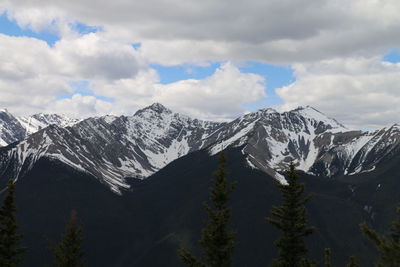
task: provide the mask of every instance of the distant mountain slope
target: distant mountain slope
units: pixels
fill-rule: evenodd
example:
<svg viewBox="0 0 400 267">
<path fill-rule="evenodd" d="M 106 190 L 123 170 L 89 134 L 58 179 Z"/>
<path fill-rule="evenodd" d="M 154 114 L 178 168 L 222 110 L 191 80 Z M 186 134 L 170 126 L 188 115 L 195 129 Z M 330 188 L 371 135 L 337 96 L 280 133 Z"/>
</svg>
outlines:
<svg viewBox="0 0 400 267">
<path fill-rule="evenodd" d="M 54 114 L 43 114 L 41 113 L 26 117 L 18 117 L 13 115 L 6 109 L 0 109 L 0 147 L 22 140 L 32 134 L 53 124 L 55 124 L 61 127 L 71 126 L 81 120 L 78 119 L 72 119 L 62 115 Z"/>
<path fill-rule="evenodd" d="M 14 170 L 17 176 L 24 175 L 24 171 L 31 169 L 38 160 L 43 157 L 57 159 L 74 168 L 91 174 L 98 178 L 102 183 L 106 184 L 115 192 L 120 193 L 121 188 L 128 188 L 126 177 L 144 178 L 149 176 L 177 158 L 206 146 L 213 142 L 212 134 L 222 123 L 207 122 L 189 118 L 171 111 L 159 104 L 155 104 L 144 109 L 140 110 L 133 116 L 89 118 L 84 120 L 69 127 L 63 127 L 53 124 L 31 135 L 16 145 L 3 149 L 0 153 L 0 170 L 6 167 Z"/>
<path fill-rule="evenodd" d="M 23 139 L 26 135 L 26 130 L 14 116 L 5 109 L 1 109 L 3 110 L 0 110 L 0 147 L 5 146 L 9 144 Z"/>
<path fill-rule="evenodd" d="M 332 134 L 349 131 L 343 125 L 310 107 L 300 108 L 288 112 L 280 113 L 272 109 L 266 109 L 248 114 L 231 122 L 227 127 L 233 129 L 232 133 L 226 137 L 221 138 L 216 144 L 211 147 L 210 151 L 215 154 L 229 146 L 237 146 L 245 144 L 243 151 L 244 154 L 248 155 L 248 161 L 251 166 L 258 168 L 279 179 L 282 179 L 281 171 L 287 167 L 290 161 L 294 161 L 299 169 L 304 171 L 308 171 L 314 163 L 320 151 L 320 147 L 315 142 L 318 137 L 324 134 Z"/>
<path fill-rule="evenodd" d="M 16 177 L 23 175 L 25 170 L 32 168 L 37 160 L 43 157 L 58 159 L 68 165 L 93 175 L 101 182 L 107 185 L 116 193 L 120 193 L 121 189 L 129 187 L 126 177 L 131 177 L 143 179 L 158 171 L 172 161 L 189 153 L 206 147 L 212 155 L 229 147 L 243 146 L 242 153 L 246 156 L 249 167 L 258 168 L 284 183 L 282 172 L 292 160 L 299 169 L 313 175 L 329 177 L 343 175 L 353 175 L 357 173 L 373 171 L 384 158 L 396 155 L 400 150 L 400 129 L 398 125 L 371 132 L 351 131 L 337 121 L 310 107 L 303 107 L 287 112 L 280 113 L 272 109 L 264 109 L 245 115 L 228 123 L 219 123 L 198 120 L 173 112 L 160 104 L 156 103 L 138 111 L 132 116 L 109 116 L 90 118 L 80 121 L 73 120 L 56 115 L 35 115 L 27 119 L 17 119 L 7 112 L 0 113 L 3 144 L 25 139 L 0 151 L 0 171 L 5 168 L 12 168 Z"/>
<path fill-rule="evenodd" d="M 61 127 L 71 126 L 75 124 L 80 121 L 82 119 L 78 119 L 70 118 L 64 115 L 52 114 L 47 114 L 39 113 L 31 116 L 25 117 L 17 117 L 18 120 L 25 129 L 26 129 L 27 135 L 34 133 L 49 126 L 53 124 L 57 125 Z"/>
</svg>

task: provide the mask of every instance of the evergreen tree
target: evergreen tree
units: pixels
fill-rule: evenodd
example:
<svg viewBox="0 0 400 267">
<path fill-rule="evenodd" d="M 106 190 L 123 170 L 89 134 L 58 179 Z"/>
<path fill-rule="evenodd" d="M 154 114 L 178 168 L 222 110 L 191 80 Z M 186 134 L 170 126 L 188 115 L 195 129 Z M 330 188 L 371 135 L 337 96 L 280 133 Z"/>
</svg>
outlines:
<svg viewBox="0 0 400 267">
<path fill-rule="evenodd" d="M 357 264 L 355 256 L 350 256 L 349 259 L 349 263 L 345 266 L 348 267 L 359 267 L 359 265 Z"/>
<path fill-rule="evenodd" d="M 279 254 L 278 258 L 273 260 L 272 266 L 292 267 L 309 266 L 313 266 L 314 262 L 305 258 L 308 251 L 305 244 L 304 238 L 313 232 L 314 228 L 309 226 L 307 221 L 305 204 L 309 198 L 301 198 L 304 190 L 304 184 L 299 183 L 293 162 L 291 163 L 286 178 L 288 184 L 277 184 L 282 194 L 282 200 L 283 202 L 281 206 L 274 206 L 271 211 L 272 215 L 276 218 L 267 218 L 268 221 L 282 232 L 282 235 L 275 243 L 279 250 Z"/>
<path fill-rule="evenodd" d="M 16 210 L 14 200 L 15 186 L 11 178 L 8 182 L 2 207 L 0 209 L 0 266 L 5 267 L 12 267 L 17 266 L 22 260 L 22 254 L 25 250 L 25 248 L 19 246 L 19 243 L 23 235 L 17 233 L 18 227 L 15 214 Z"/>
<path fill-rule="evenodd" d="M 332 256 L 331 249 L 329 248 L 325 248 L 324 253 L 324 266 L 327 267 L 332 267 Z"/>
<path fill-rule="evenodd" d="M 62 235 L 62 239 L 60 243 L 56 245 L 53 249 L 55 258 L 55 267 L 80 267 L 84 266 L 83 253 L 81 247 L 83 241 L 82 232 L 83 232 L 82 227 L 78 222 L 76 210 L 72 210 L 69 220 L 67 224 L 64 232 Z"/>
<path fill-rule="evenodd" d="M 362 232 L 373 242 L 377 249 L 380 253 L 380 263 L 378 263 L 378 266 L 392 267 L 396 267 L 400 266 L 400 206 L 397 209 L 397 217 L 392 223 L 389 235 L 381 235 L 372 229 L 368 227 L 365 222 L 360 225 Z"/>
<path fill-rule="evenodd" d="M 211 204 L 205 203 L 203 204 L 208 215 L 208 219 L 202 231 L 202 236 L 200 243 L 203 249 L 203 256 L 201 260 L 198 259 L 185 249 L 181 249 L 179 253 L 182 260 L 187 266 L 194 267 L 227 267 L 231 266 L 231 255 L 235 244 L 234 240 L 235 236 L 235 232 L 227 230 L 229 220 L 231 215 L 231 211 L 227 204 L 229 200 L 229 196 L 235 185 L 227 182 L 227 174 L 225 170 L 226 162 L 223 152 L 220 152 L 218 169 L 214 174 L 213 183 L 213 187 L 210 188 L 210 197 L 209 197 Z"/>
</svg>

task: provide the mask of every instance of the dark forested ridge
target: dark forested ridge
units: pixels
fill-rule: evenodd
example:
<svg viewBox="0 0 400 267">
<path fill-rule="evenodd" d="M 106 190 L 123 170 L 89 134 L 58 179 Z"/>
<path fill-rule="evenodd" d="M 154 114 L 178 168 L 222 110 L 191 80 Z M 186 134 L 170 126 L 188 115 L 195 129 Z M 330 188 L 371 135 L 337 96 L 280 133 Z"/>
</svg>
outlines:
<svg viewBox="0 0 400 267">
<path fill-rule="evenodd" d="M 120 196 L 112 192 L 92 176 L 77 171 L 59 162 L 41 158 L 30 172 L 16 182 L 16 194 L 17 218 L 24 236 L 22 244 L 28 248 L 23 266 L 41 266 L 52 263 L 52 252 L 48 249 L 49 243 L 44 237 L 57 242 L 72 209 L 76 209 L 84 228 L 84 239 L 83 248 L 88 266 L 183 266 L 176 251 L 183 246 L 196 253 L 200 251 L 198 241 L 203 223 L 206 216 L 202 204 L 207 198 L 213 172 L 217 167 L 217 156 L 210 157 L 207 151 L 198 151 L 176 160 L 144 181 L 131 179 L 132 188 Z M 355 255 L 362 266 L 372 266 L 377 253 L 358 228 L 359 223 L 366 221 L 379 231 L 384 232 L 395 215 L 395 207 L 400 200 L 399 191 L 400 156 L 396 156 L 380 164 L 373 172 L 335 178 L 317 177 L 300 173 L 300 181 L 305 183 L 306 191 L 311 197 L 307 207 L 310 224 L 316 227 L 316 231 L 307 240 L 310 256 L 323 262 L 324 247 L 332 248 L 333 263 L 344 266 L 349 255 Z M 238 182 L 230 203 L 232 210 L 231 227 L 237 231 L 237 244 L 233 253 L 233 266 L 267 266 L 278 253 L 272 242 L 280 235 L 266 220 L 272 206 L 280 203 L 280 194 L 273 179 L 264 173 L 248 167 L 239 147 L 225 150 L 229 180 Z M 6 171 L 1 178 L 2 183 L 9 178 Z"/>
</svg>

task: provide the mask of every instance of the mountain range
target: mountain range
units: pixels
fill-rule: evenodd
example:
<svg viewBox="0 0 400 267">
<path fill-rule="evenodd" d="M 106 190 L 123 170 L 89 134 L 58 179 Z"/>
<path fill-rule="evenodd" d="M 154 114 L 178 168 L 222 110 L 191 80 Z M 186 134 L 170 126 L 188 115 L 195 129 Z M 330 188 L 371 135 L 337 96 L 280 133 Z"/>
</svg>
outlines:
<svg viewBox="0 0 400 267">
<path fill-rule="evenodd" d="M 333 119 L 311 107 L 300 107 L 292 111 L 280 113 L 272 109 L 263 109 L 256 112 L 247 114 L 232 121 L 222 123 L 198 120 L 174 112 L 158 103 L 137 111 L 133 116 L 108 116 L 88 118 L 82 120 L 72 119 L 55 114 L 38 114 L 28 117 L 15 117 L 5 110 L 0 112 L 0 136 L 2 144 L 12 144 L 0 152 L 0 169 L 13 168 L 16 177 L 23 175 L 25 171 L 30 170 L 37 160 L 44 157 L 58 160 L 81 171 L 89 173 L 118 193 L 128 188 L 127 178 L 136 178 L 143 179 L 153 174 L 174 160 L 191 152 L 207 148 L 211 156 L 229 147 L 244 146 L 242 151 L 251 167 L 259 169 L 284 183 L 282 173 L 287 167 L 289 162 L 293 161 L 298 169 L 313 175 L 331 177 L 342 175 L 350 175 L 374 170 L 379 162 L 399 152 L 400 136 L 400 126 L 396 125 L 373 131 L 352 131 Z"/>
<path fill-rule="evenodd" d="M 229 122 L 214 122 L 198 120 L 172 111 L 158 103 L 137 111 L 133 116 L 108 116 L 74 119 L 55 114 L 38 114 L 28 117 L 16 117 L 4 109 L 0 112 L 0 185 L 4 185 L 9 177 L 16 178 L 18 217 L 25 236 L 24 242 L 29 249 L 26 266 L 40 266 L 44 264 L 43 255 L 50 256 L 42 235 L 55 239 L 61 231 L 70 210 L 75 207 L 82 218 L 87 235 L 87 253 L 89 266 L 181 266 L 175 251 L 181 246 L 191 247 L 195 251 L 199 249 L 197 243 L 204 215 L 201 204 L 206 198 L 212 172 L 216 167 L 216 154 L 223 151 L 227 154 L 229 171 L 238 182 L 237 192 L 232 195 L 233 225 L 240 235 L 234 266 L 266 266 L 276 253 L 272 243 L 278 233 L 264 222 L 270 208 L 279 202 L 279 193 L 274 185 L 276 181 L 285 183 L 284 172 L 290 162 L 294 162 L 312 198 L 308 207 L 311 223 L 319 229 L 310 242 L 311 254 L 316 258 L 321 258 L 321 247 L 328 246 L 334 250 L 336 264 L 344 264 L 349 253 L 357 255 L 364 266 L 372 266 L 374 251 L 358 231 L 358 222 L 367 221 L 380 230 L 385 229 L 394 215 L 394 207 L 399 200 L 400 185 L 397 174 L 400 169 L 400 125 L 395 125 L 372 131 L 350 130 L 334 119 L 309 106 L 281 113 L 269 108 L 246 114 Z"/>
</svg>

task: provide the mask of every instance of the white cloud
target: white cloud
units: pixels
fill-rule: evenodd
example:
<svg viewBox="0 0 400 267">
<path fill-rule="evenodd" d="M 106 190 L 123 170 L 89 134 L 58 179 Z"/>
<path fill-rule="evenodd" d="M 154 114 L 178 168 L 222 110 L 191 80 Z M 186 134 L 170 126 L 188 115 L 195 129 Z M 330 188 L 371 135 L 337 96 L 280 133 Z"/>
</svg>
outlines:
<svg viewBox="0 0 400 267">
<path fill-rule="evenodd" d="M 284 63 L 316 61 L 329 58 L 359 55 L 367 56 L 380 54 L 399 46 L 400 40 L 400 2 L 396 0 L 375 1 L 371 0 L 323 0 L 319 1 L 307 0 L 294 1 L 284 0 L 261 1 L 255 0 L 207 1 L 193 1 L 177 0 L 165 2 L 160 0 L 138 1 L 116 0 L 115 1 L 81 0 L 60 1 L 42 0 L 33 1 L 13 0 L 3 2 L 10 12 L 12 18 L 16 19 L 19 24 L 36 30 L 43 29 L 46 24 L 59 23 L 60 28 L 65 22 L 80 21 L 90 25 L 102 26 L 108 38 L 115 40 L 122 40 L 132 43 L 142 42 L 142 48 L 150 61 L 165 64 L 180 64 L 186 62 L 217 60 L 254 60 L 272 63 Z"/>
<path fill-rule="evenodd" d="M 164 103 L 169 106 L 173 107 L 177 110 L 198 118 L 219 119 L 233 118 L 244 113 L 244 104 L 257 101 L 265 97 L 264 89 L 265 85 L 263 77 L 258 75 L 241 73 L 238 68 L 230 63 L 225 63 L 211 76 L 203 80 L 185 80 L 171 84 L 163 85 L 158 85 L 156 88 L 155 100 Z"/>
<path fill-rule="evenodd" d="M 347 59 L 335 59 L 327 60 L 311 64 L 298 64 L 294 66 L 297 81 L 288 86 L 277 89 L 277 93 L 286 103 L 280 108 L 285 109 L 291 109 L 301 105 L 310 105 L 331 116 L 351 127 L 358 128 L 375 128 L 400 122 L 399 118 L 400 110 L 400 64 L 386 62 L 382 62 L 380 58 L 367 59 L 365 58 L 351 58 Z"/>
<path fill-rule="evenodd" d="M 57 42 L 54 47 L 49 47 L 46 42 L 37 39 L 25 37 L 11 37 L 6 35 L 0 34 L 0 54 L 2 58 L 0 65 L 0 69 L 4 71 L 0 74 L 5 76 L 1 78 L 16 79 L 25 79 L 29 78 L 33 75 L 58 75 L 75 79 L 98 79 L 113 80 L 134 77 L 140 69 L 147 68 L 146 62 L 133 47 L 127 44 L 114 42 L 103 38 L 101 33 L 91 33 L 73 38 L 63 39 Z"/>
<path fill-rule="evenodd" d="M 112 113 L 117 114 L 130 114 L 138 109 L 155 102 L 159 102 L 176 111 L 198 118 L 212 120 L 222 120 L 234 117 L 241 114 L 245 111 L 245 104 L 258 101 L 264 97 L 265 82 L 264 77 L 255 74 L 241 73 L 238 68 L 231 63 L 228 62 L 223 64 L 216 70 L 214 74 L 202 80 L 189 79 L 167 84 L 159 84 L 157 73 L 153 70 L 142 71 L 133 79 L 126 79 L 118 80 L 113 83 L 109 83 L 97 84 L 94 90 L 99 94 L 116 99 L 116 101 L 113 106 Z"/>
<path fill-rule="evenodd" d="M 225 63 L 211 76 L 203 80 L 185 80 L 166 85 L 160 84 L 157 72 L 149 68 L 140 53 L 128 44 L 113 42 L 103 38 L 102 33 L 92 33 L 80 36 L 65 38 L 59 41 L 52 47 L 48 46 L 45 42 L 33 38 L 21 37 L 12 37 L 0 34 L 0 89 L 0 106 L 5 107 L 18 114 L 27 114 L 37 112 L 58 112 L 68 114 L 84 116 L 97 115 L 109 113 L 120 114 L 131 114 L 138 109 L 155 102 L 160 102 L 175 110 L 200 118 L 215 119 L 222 119 L 240 114 L 244 111 L 244 104 L 257 101 L 264 97 L 264 78 L 258 75 L 241 73 L 237 67 L 230 63 Z M 103 96 L 113 99 L 113 103 L 108 102 L 92 96 L 83 96 L 78 93 L 74 93 L 75 89 L 72 82 L 81 80 L 88 81 L 89 88 L 95 96 Z M 60 99 L 60 95 L 69 95 L 74 94 L 71 98 Z"/>
<path fill-rule="evenodd" d="M 244 111 L 243 105 L 264 98 L 263 80 L 260 76 L 242 73 L 231 63 L 225 64 L 212 76 L 203 80 L 186 80 L 166 85 L 159 84 L 159 78 L 156 72 L 148 67 L 148 62 L 166 65 L 177 65 L 185 63 L 204 64 L 210 61 L 237 62 L 250 60 L 293 65 L 297 82 L 276 91 L 285 102 L 282 108 L 290 108 L 300 105 L 311 105 L 351 126 L 358 127 L 376 127 L 399 120 L 399 65 L 380 61 L 382 55 L 400 46 L 400 2 L 396 0 L 323 0 L 319 1 L 307 0 L 292 1 L 286 0 L 273 0 L 269 1 L 247 0 L 217 1 L 212 0 L 198 1 L 173 0 L 168 2 L 159 0 L 139 1 L 117 0 L 113 1 L 93 0 L 82 1 L 20 0 L 3 0 L 0 12 L 7 10 L 7 15 L 21 26 L 37 31 L 48 29 L 58 33 L 61 39 L 51 48 L 44 42 L 30 38 L 0 36 L 0 105 L 26 113 L 45 110 L 62 111 L 75 104 L 80 113 L 90 114 L 106 112 L 131 114 L 137 109 L 156 101 L 161 102 L 173 109 L 196 117 L 221 119 L 234 116 Z M 76 95 L 68 100 L 56 100 L 60 94 L 73 93 L 74 89 L 69 82 L 87 79 L 94 94 L 109 97 L 115 100 L 113 104 L 88 96 Z M 103 31 L 84 35 L 75 32 L 70 23 L 78 22 L 102 27 Z M 138 51 L 132 48 L 131 43 L 142 43 Z"/>
<path fill-rule="evenodd" d="M 79 118 L 101 114 L 112 114 L 112 109 L 113 103 L 108 102 L 100 100 L 93 96 L 83 96 L 79 94 L 75 94 L 70 98 L 62 99 L 55 101 L 51 101 L 45 111 L 50 113 L 55 112 L 61 113 L 70 116 Z"/>
<path fill-rule="evenodd" d="M 146 64 L 144 60 L 134 48 L 130 44 L 119 43 L 103 38 L 101 33 L 91 33 L 70 39 L 63 39 L 57 42 L 53 50 L 53 57 L 59 65 L 61 73 L 73 77 L 83 79 L 97 79 L 114 80 L 134 77 L 141 68 L 146 68 Z"/>
<path fill-rule="evenodd" d="M 37 112 L 47 110 L 52 103 L 61 95 L 70 94 L 76 89 L 71 86 L 72 81 L 87 80 L 93 83 L 111 83 L 121 79 L 134 79 L 139 71 L 148 67 L 137 51 L 129 45 L 105 40 L 99 32 L 62 40 L 56 43 L 54 47 L 49 47 L 46 42 L 37 39 L 25 37 L 13 37 L 0 34 L 0 106 L 7 107 L 19 114 Z"/>
<path fill-rule="evenodd" d="M 50 30 L 56 30 L 55 25 L 59 19 L 65 16 L 65 15 L 61 10 L 52 8 L 46 8 L 45 12 L 39 8 L 29 7 L 30 8 L 16 9 L 17 10 L 9 9 L 7 11 L 7 15 L 10 20 L 16 21 L 18 25 L 22 28 L 28 28 L 34 31 Z"/>
</svg>

